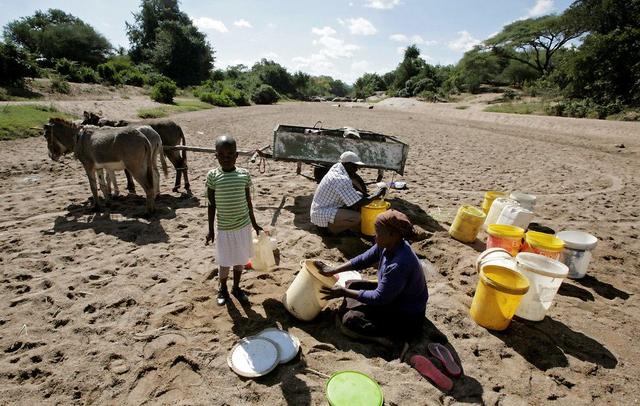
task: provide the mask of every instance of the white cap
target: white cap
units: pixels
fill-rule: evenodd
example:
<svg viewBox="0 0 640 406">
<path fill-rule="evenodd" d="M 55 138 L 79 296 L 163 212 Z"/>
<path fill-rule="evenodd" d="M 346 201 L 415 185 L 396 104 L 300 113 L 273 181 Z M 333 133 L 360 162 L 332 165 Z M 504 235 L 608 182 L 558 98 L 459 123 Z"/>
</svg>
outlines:
<svg viewBox="0 0 640 406">
<path fill-rule="evenodd" d="M 352 163 L 356 165 L 366 165 L 361 161 L 359 156 L 355 153 L 351 151 L 345 151 L 347 152 L 342 153 L 340 157 L 340 162 L 343 163 Z"/>
</svg>

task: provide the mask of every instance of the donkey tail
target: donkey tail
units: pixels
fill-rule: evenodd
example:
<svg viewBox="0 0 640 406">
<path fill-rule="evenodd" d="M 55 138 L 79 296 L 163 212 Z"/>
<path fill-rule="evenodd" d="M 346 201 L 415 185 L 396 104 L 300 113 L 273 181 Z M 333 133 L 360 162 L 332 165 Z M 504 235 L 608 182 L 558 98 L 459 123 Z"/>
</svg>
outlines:
<svg viewBox="0 0 640 406">
<path fill-rule="evenodd" d="M 181 145 L 184 146 L 186 145 L 186 140 L 183 132 L 181 128 L 181 127 L 178 126 L 180 134 L 181 141 Z M 182 154 L 183 166 L 186 167 L 187 163 L 187 152 L 186 150 L 182 150 Z"/>
<path fill-rule="evenodd" d="M 147 167 L 147 181 L 149 186 L 153 189 L 155 184 L 154 179 L 154 170 L 153 172 L 154 165 L 155 153 L 154 155 L 153 147 L 150 141 L 146 139 L 145 148 L 145 152 Z"/>
</svg>

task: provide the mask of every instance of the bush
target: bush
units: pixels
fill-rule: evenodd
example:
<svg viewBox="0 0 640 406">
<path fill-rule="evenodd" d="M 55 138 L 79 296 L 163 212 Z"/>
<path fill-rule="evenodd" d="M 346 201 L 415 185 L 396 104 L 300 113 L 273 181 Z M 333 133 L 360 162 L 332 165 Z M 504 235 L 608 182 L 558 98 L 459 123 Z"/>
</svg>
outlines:
<svg viewBox="0 0 640 406">
<path fill-rule="evenodd" d="M 428 102 L 436 103 L 436 102 L 440 101 L 440 99 L 436 93 L 432 91 L 426 90 L 417 95 L 418 99 Z"/>
<path fill-rule="evenodd" d="M 0 88 L 0 101 L 8 101 L 12 99 L 6 89 L 2 88 Z"/>
<path fill-rule="evenodd" d="M 273 87 L 263 84 L 255 90 L 252 95 L 252 99 L 254 103 L 259 104 L 272 104 L 277 102 L 280 98 L 280 96 Z"/>
<path fill-rule="evenodd" d="M 59 76 L 54 76 L 51 83 L 51 88 L 53 92 L 59 93 L 66 94 L 70 93 L 71 89 L 69 83 L 61 77 Z"/>
<path fill-rule="evenodd" d="M 122 79 L 117 70 L 114 64 L 110 62 L 109 62 L 98 65 L 97 68 L 98 73 L 102 79 L 105 83 L 113 85 L 117 85 L 122 83 Z"/>
<path fill-rule="evenodd" d="M 151 72 L 146 75 L 147 77 L 147 84 L 153 86 L 160 82 L 167 81 L 172 81 L 170 78 L 159 73 L 155 72 Z"/>
<path fill-rule="evenodd" d="M 236 106 L 233 100 L 231 100 L 228 96 L 224 94 L 220 94 L 212 92 L 208 92 L 210 93 L 205 93 L 201 94 L 200 99 L 201 100 L 216 106 L 223 107 L 232 107 Z"/>
<path fill-rule="evenodd" d="M 78 69 L 77 63 L 69 60 L 65 58 L 61 58 L 56 62 L 55 69 L 59 74 L 63 76 L 70 77 L 74 76 Z"/>
<path fill-rule="evenodd" d="M 151 94 L 152 99 L 157 102 L 169 104 L 173 103 L 173 99 L 176 95 L 177 87 L 173 81 L 169 80 L 165 80 L 156 83 L 153 87 Z"/>
<path fill-rule="evenodd" d="M 147 81 L 147 77 L 139 71 L 135 70 L 127 70 L 124 75 L 124 83 L 132 86 L 143 87 Z"/>
<path fill-rule="evenodd" d="M 100 83 L 100 77 L 96 71 L 89 67 L 84 66 L 79 68 L 76 73 L 76 77 L 80 82 L 85 83 Z"/>
<path fill-rule="evenodd" d="M 25 77 L 38 75 L 38 70 L 30 55 L 10 43 L 6 44 L 0 42 L 0 83 L 21 86 Z"/>
<path fill-rule="evenodd" d="M 221 93 L 221 95 L 229 98 L 237 106 L 246 106 L 250 105 L 250 101 L 247 95 L 243 92 L 239 90 L 229 87 L 225 87 Z"/>
</svg>

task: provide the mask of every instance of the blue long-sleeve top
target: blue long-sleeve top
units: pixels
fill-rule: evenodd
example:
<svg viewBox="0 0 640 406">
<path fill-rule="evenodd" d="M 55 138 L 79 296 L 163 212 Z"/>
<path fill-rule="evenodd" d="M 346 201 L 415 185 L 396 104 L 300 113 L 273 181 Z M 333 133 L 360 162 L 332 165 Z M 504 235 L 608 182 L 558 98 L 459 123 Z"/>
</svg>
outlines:
<svg viewBox="0 0 640 406">
<path fill-rule="evenodd" d="M 411 315 L 424 314 L 428 297 L 428 291 L 420 262 L 410 246 L 406 241 L 402 241 L 392 252 L 379 248 L 377 244 L 365 252 L 350 260 L 354 270 L 363 270 L 378 262 L 378 284 L 376 290 L 360 290 L 358 300 L 365 304 L 389 307 L 390 310 L 396 310 Z"/>
</svg>

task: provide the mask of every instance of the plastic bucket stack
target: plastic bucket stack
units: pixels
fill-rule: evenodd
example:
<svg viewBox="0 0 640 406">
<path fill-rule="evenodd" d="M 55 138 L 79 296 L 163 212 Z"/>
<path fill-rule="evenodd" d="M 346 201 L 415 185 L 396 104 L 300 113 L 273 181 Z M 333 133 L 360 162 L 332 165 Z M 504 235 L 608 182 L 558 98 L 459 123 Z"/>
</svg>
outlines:
<svg viewBox="0 0 640 406">
<path fill-rule="evenodd" d="M 543 320 L 548 310 L 552 304 L 555 296 L 564 279 L 568 273 L 568 268 L 565 264 L 538 254 L 530 253 L 521 253 L 516 256 L 517 269 L 529 280 L 530 287 L 528 291 L 524 296 L 515 314 L 522 318 L 533 321 L 538 321 Z"/>
<path fill-rule="evenodd" d="M 507 328 L 523 297 L 529 289 L 529 282 L 526 277 L 517 272 L 501 266 L 486 266 L 479 272 L 479 279 L 475 294 L 470 309 L 470 314 L 476 323 L 488 329 L 497 330 L 503 330 Z"/>
<path fill-rule="evenodd" d="M 389 209 L 390 203 L 386 201 L 382 200 L 376 200 L 365 206 L 361 207 L 361 230 L 362 234 L 370 236 L 375 236 L 375 222 L 378 215 L 384 212 Z"/>
<path fill-rule="evenodd" d="M 485 230 L 490 224 L 496 224 L 499 217 L 504 208 L 512 206 L 518 206 L 518 202 L 512 199 L 504 197 L 497 197 L 493 202 L 489 210 L 486 215 L 484 226 Z"/>
<path fill-rule="evenodd" d="M 563 231 L 555 235 L 565 243 L 562 262 L 567 265 L 569 269 L 568 278 L 578 279 L 584 277 L 586 274 L 591 257 L 591 252 L 596 246 L 598 241 L 596 237 L 585 232 L 579 231 Z"/>
<path fill-rule="evenodd" d="M 491 248 L 484 251 L 480 254 L 476 260 L 475 266 L 476 272 L 480 272 L 485 266 L 496 265 L 502 266 L 515 271 L 517 269 L 516 266 L 515 260 L 510 253 L 506 250 L 502 248 Z"/>
<path fill-rule="evenodd" d="M 487 230 L 488 235 L 486 244 L 486 248 L 503 248 L 509 252 L 513 257 L 519 252 L 524 234 L 524 229 L 515 226 L 498 224 L 490 224 Z"/>
<path fill-rule="evenodd" d="M 560 260 L 561 255 L 564 247 L 564 242 L 560 239 L 553 235 L 534 231 L 528 231 L 525 235 L 525 242 L 521 252 L 530 252 L 543 255 L 551 259 Z"/>
<path fill-rule="evenodd" d="M 298 319 L 305 321 L 310 321 L 320 313 L 328 301 L 322 299 L 320 291 L 321 287 L 332 287 L 336 282 L 335 278 L 325 276 L 321 275 L 311 260 L 306 260 L 301 262 L 301 269 L 292 283 L 287 290 L 283 299 L 283 303 L 288 312 Z"/>
<path fill-rule="evenodd" d="M 534 211 L 536 200 L 536 196 L 517 191 L 515 191 L 510 194 L 510 198 L 515 200 L 524 208 L 532 212 Z"/>
<path fill-rule="evenodd" d="M 485 219 L 485 215 L 481 210 L 469 205 L 463 205 L 458 209 L 457 214 L 449 229 L 450 236 L 459 241 L 469 243 L 475 241 Z"/>
</svg>

